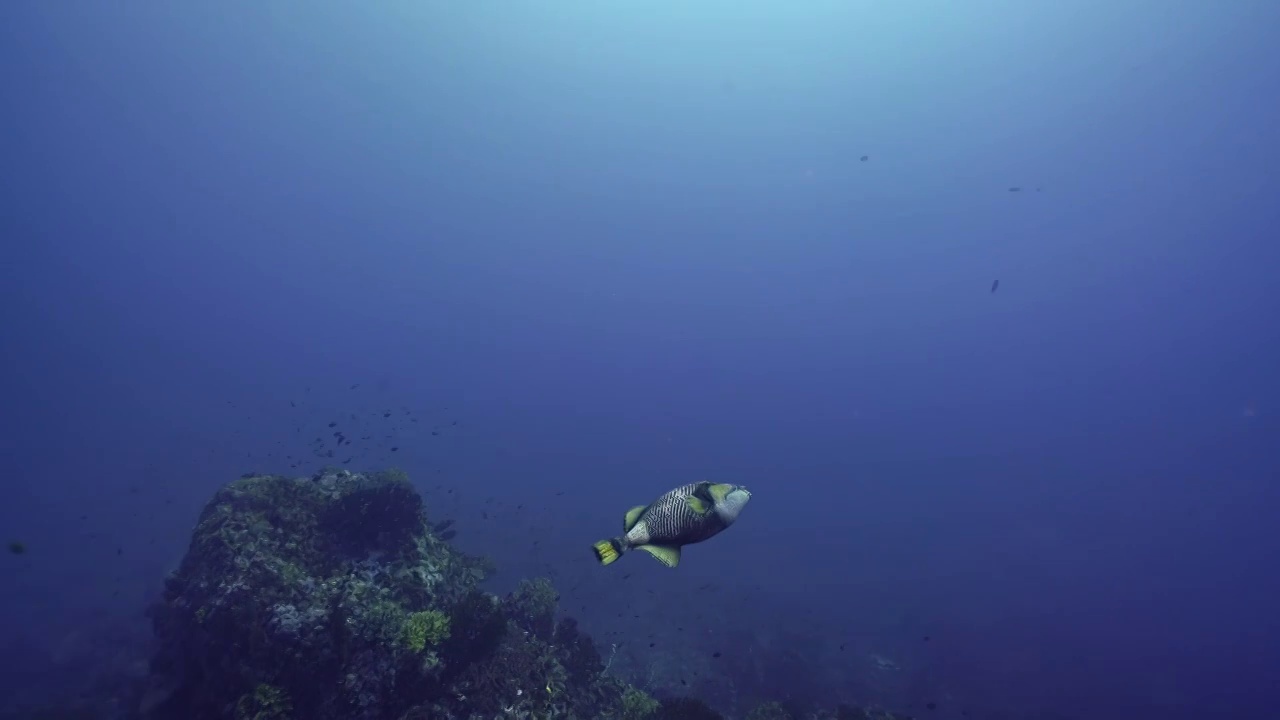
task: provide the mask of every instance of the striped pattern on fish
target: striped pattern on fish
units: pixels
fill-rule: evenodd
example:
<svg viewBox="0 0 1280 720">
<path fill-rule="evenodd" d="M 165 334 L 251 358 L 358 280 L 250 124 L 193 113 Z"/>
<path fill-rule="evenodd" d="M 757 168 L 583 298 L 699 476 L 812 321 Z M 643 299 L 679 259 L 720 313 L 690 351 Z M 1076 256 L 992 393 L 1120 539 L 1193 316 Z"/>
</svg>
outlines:
<svg viewBox="0 0 1280 720">
<path fill-rule="evenodd" d="M 597 542 L 592 546 L 597 558 L 603 564 L 611 564 L 622 554 L 634 548 L 643 549 L 671 568 L 678 564 L 683 546 L 704 541 L 724 530 L 733 523 L 752 495 L 745 487 L 723 483 L 700 482 L 678 487 L 664 494 L 648 506 L 636 506 L 624 515 L 624 535 Z"/>
</svg>

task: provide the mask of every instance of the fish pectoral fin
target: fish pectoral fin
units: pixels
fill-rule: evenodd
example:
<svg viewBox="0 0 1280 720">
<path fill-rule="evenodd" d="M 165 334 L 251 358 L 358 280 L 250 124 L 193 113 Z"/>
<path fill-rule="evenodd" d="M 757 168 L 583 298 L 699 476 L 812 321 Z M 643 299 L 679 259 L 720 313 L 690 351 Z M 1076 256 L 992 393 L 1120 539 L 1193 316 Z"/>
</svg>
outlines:
<svg viewBox="0 0 1280 720">
<path fill-rule="evenodd" d="M 664 565 L 673 568 L 679 564 L 681 553 L 680 547 L 676 546 L 648 545 L 642 545 L 638 548 L 647 552 Z"/>
<path fill-rule="evenodd" d="M 710 505 L 703 499 L 695 495 L 690 495 L 685 497 L 685 500 L 691 510 L 699 515 L 706 515 L 710 510 Z"/>
<path fill-rule="evenodd" d="M 640 517 L 647 508 L 647 504 L 634 507 L 627 511 L 624 517 L 624 525 L 623 530 L 624 534 L 630 531 L 638 521 Z"/>
</svg>

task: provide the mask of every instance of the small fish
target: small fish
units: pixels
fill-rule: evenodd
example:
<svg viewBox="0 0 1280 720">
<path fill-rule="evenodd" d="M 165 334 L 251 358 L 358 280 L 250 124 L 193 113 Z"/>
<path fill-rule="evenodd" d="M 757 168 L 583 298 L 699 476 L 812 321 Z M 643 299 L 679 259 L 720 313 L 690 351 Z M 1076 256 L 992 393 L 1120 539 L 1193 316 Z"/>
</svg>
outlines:
<svg viewBox="0 0 1280 720">
<path fill-rule="evenodd" d="M 698 482 L 671 490 L 649 505 L 632 507 L 624 516 L 624 535 L 603 540 L 592 545 L 597 561 L 606 566 L 626 552 L 636 548 L 644 550 L 669 568 L 679 564 L 682 546 L 704 541 L 724 530 L 735 521 L 752 494 L 744 487 L 725 483 Z"/>
<path fill-rule="evenodd" d="M 8 543 L 8 549 L 11 554 L 18 555 L 25 554 L 27 549 L 25 543 L 15 540 Z"/>
<path fill-rule="evenodd" d="M 989 292 L 993 293 L 998 289 L 999 285 L 999 280 L 997 279 L 993 281 Z"/>
</svg>

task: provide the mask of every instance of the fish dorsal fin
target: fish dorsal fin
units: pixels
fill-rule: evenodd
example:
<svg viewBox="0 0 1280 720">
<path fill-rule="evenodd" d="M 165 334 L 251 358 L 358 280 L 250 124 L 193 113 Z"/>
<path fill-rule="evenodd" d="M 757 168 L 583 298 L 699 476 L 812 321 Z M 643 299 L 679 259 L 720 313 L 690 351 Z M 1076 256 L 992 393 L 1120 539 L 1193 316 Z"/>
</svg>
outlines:
<svg viewBox="0 0 1280 720">
<path fill-rule="evenodd" d="M 694 512 L 699 515 L 705 515 L 710 511 L 711 505 L 702 498 L 695 495 L 690 495 L 685 497 L 685 501 L 690 508 Z"/>
<path fill-rule="evenodd" d="M 639 548 L 647 552 L 664 565 L 673 568 L 679 564 L 681 553 L 680 547 L 676 546 L 650 545 L 640 545 Z"/>
<path fill-rule="evenodd" d="M 623 532 L 625 533 L 630 531 L 638 521 L 640 517 L 647 508 L 647 504 L 634 507 L 627 511 L 624 517 L 624 523 Z"/>
</svg>

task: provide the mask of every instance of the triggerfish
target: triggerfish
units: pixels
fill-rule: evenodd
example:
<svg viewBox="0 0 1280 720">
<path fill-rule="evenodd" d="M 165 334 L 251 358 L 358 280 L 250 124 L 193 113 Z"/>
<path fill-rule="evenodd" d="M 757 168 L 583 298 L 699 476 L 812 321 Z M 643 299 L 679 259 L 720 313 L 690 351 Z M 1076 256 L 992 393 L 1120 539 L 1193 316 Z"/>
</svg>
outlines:
<svg viewBox="0 0 1280 720">
<path fill-rule="evenodd" d="M 752 494 L 743 486 L 722 483 L 700 482 L 672 489 L 649 505 L 636 506 L 627 511 L 624 518 L 624 535 L 594 543 L 593 550 L 600 563 L 606 566 L 618 559 L 620 555 L 632 549 L 644 550 L 668 567 L 675 567 L 679 563 L 683 546 L 704 541 L 724 530 L 735 521 Z"/>
</svg>

